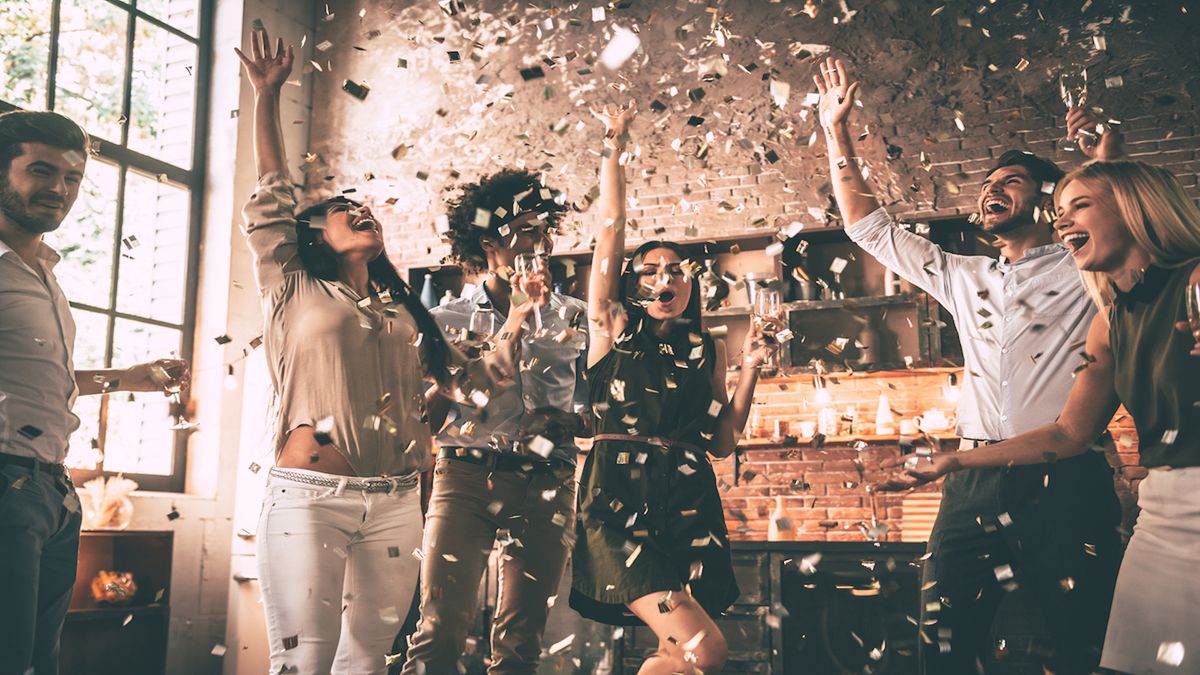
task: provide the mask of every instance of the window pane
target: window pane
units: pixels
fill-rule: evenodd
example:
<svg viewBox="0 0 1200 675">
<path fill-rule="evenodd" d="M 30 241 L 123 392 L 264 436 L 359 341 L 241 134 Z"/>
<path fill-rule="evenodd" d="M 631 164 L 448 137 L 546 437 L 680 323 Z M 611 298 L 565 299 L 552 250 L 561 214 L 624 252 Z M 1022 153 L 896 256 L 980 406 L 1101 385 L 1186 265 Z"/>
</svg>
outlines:
<svg viewBox="0 0 1200 675">
<path fill-rule="evenodd" d="M 115 234 L 117 188 L 119 169 L 92 156 L 88 162 L 78 198 L 61 226 L 47 238 L 49 244 L 58 250 L 63 259 L 54 270 L 68 300 L 107 308 L 110 303 L 112 256 Z"/>
<path fill-rule="evenodd" d="M 128 147 L 184 168 L 191 168 L 191 158 L 197 48 L 191 43 L 144 20 L 136 22 L 131 98 L 130 124 Z"/>
<path fill-rule="evenodd" d="M 51 23 L 51 3 L 44 0 L 8 0 L 0 3 L 0 98 L 19 107 L 30 109 L 41 109 L 45 107 L 50 35 L 48 28 Z"/>
<path fill-rule="evenodd" d="M 119 272 L 117 308 L 122 312 L 177 323 L 183 320 L 188 253 L 189 192 L 129 171 L 126 176 L 124 214 Z"/>
<path fill-rule="evenodd" d="M 100 467 L 100 452 L 93 445 L 99 436 L 100 396 L 79 396 L 73 411 L 80 419 L 80 426 L 70 438 L 67 465 L 72 468 L 93 470 Z M 76 324 L 77 332 L 73 353 L 73 360 L 76 370 L 98 369 L 103 368 L 108 321 L 108 316 L 79 309 L 73 309 L 72 314 Z"/>
<path fill-rule="evenodd" d="M 197 35 L 197 28 L 199 8 L 199 0 L 137 0 L 137 8 L 174 27 L 192 36 Z"/>
<path fill-rule="evenodd" d="M 131 396 L 127 393 L 109 395 L 106 436 L 104 446 L 105 456 L 104 467 L 106 471 L 168 475 L 172 473 L 176 432 L 170 429 L 172 422 L 169 413 L 169 398 L 154 392 L 143 392 Z M 181 331 L 120 319 L 116 319 L 113 366 L 122 367 L 169 356 L 181 348 Z"/>
<path fill-rule="evenodd" d="M 120 140 L 128 13 L 107 2 L 92 0 L 63 0 L 61 7 L 61 24 L 56 76 L 56 110 L 71 117 L 89 132 L 112 141 Z"/>
</svg>

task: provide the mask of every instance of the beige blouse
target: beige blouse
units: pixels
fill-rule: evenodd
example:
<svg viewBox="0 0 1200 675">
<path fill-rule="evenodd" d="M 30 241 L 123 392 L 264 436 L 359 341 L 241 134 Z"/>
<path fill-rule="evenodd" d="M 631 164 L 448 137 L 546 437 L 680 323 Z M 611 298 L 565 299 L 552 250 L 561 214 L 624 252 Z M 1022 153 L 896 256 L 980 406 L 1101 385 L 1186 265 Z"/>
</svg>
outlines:
<svg viewBox="0 0 1200 675">
<path fill-rule="evenodd" d="M 290 177 L 278 171 L 262 176 L 243 211 L 246 238 L 254 257 L 256 282 L 262 299 L 265 320 L 264 345 L 273 384 L 274 446 L 277 459 L 289 432 L 305 424 L 326 435 L 359 476 L 394 475 L 427 470 L 431 462 L 431 430 L 424 421 L 424 374 L 419 347 L 419 332 L 414 319 L 401 303 L 384 305 L 376 298 L 365 300 L 339 281 L 324 281 L 309 274 L 299 258 L 295 217 L 296 199 Z"/>
</svg>

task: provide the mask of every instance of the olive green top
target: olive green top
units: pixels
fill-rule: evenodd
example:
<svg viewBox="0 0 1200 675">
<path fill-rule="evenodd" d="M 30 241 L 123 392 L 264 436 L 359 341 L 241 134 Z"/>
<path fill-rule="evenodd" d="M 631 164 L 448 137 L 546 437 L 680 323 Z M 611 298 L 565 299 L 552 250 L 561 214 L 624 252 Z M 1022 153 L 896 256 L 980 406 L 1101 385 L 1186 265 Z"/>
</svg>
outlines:
<svg viewBox="0 0 1200 675">
<path fill-rule="evenodd" d="M 1175 328 L 1176 321 L 1186 321 L 1185 292 L 1194 263 L 1173 269 L 1150 267 L 1141 282 L 1126 293 L 1118 291 L 1110 316 L 1110 345 L 1114 360 L 1114 386 L 1119 398 L 1133 417 L 1137 430 L 1141 465 L 1148 467 L 1200 467 L 1200 358 L 1188 354 L 1194 344 L 1192 336 Z"/>
</svg>

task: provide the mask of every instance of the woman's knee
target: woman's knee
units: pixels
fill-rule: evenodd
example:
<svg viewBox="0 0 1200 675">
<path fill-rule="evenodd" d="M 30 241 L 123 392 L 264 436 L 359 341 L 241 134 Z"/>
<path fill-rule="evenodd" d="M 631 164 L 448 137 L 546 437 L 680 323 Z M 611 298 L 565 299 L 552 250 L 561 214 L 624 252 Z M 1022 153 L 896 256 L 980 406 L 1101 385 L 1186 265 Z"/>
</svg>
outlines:
<svg viewBox="0 0 1200 675">
<path fill-rule="evenodd" d="M 709 635 L 705 635 L 703 639 L 689 651 L 686 644 L 680 644 L 681 648 L 685 649 L 683 656 L 686 663 L 706 675 L 713 675 L 720 672 L 728 660 L 728 646 L 724 636 L 719 632 Z"/>
</svg>

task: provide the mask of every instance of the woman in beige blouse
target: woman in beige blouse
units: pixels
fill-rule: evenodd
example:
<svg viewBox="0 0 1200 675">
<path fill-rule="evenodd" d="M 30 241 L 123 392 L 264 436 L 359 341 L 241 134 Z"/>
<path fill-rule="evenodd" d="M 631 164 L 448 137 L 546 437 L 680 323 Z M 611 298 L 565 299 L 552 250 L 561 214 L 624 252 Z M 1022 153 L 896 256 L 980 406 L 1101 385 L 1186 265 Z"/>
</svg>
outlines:
<svg viewBox="0 0 1200 675">
<path fill-rule="evenodd" d="M 271 672 L 322 673 L 379 672 L 414 597 L 422 524 L 417 475 L 431 466 L 431 431 L 425 403 L 426 377 L 449 387 L 449 361 L 462 373 L 461 354 L 448 347 L 436 324 L 385 256 L 381 227 L 368 208 L 346 198 L 328 200 L 299 212 L 287 167 L 279 117 L 280 89 L 291 71 L 294 53 L 279 40 L 273 50 L 265 29 L 252 35 L 250 56 L 237 52 L 255 92 L 255 152 L 259 182 L 243 213 L 265 317 L 264 344 L 275 394 L 275 466 L 271 471 L 258 531 L 260 581 L 270 643 Z M 520 307 L 509 320 L 520 323 L 529 311 Z"/>
</svg>

